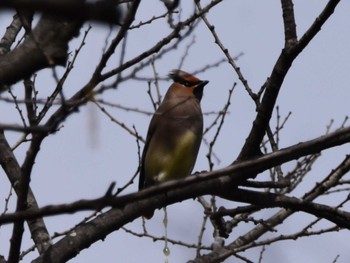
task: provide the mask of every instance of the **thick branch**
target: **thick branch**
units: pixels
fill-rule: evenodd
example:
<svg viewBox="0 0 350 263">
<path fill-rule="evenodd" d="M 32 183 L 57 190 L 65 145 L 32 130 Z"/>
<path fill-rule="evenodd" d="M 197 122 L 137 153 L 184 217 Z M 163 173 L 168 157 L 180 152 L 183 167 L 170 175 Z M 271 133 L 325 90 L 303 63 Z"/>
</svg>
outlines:
<svg viewBox="0 0 350 263">
<path fill-rule="evenodd" d="M 88 20 L 95 20 L 103 22 L 112 23 L 119 23 L 120 14 L 115 1 L 107 0 L 93 2 L 89 2 L 82 0 L 29 0 L 0 0 L 0 7 L 5 8 L 12 8 L 29 11 L 37 11 L 42 12 L 46 14 L 55 15 L 59 14 L 61 17 L 72 18 L 83 21 Z"/>
<path fill-rule="evenodd" d="M 19 183 L 21 176 L 21 169 L 12 151 L 5 138 L 4 134 L 0 131 L 0 163 L 16 192 L 18 196 L 20 190 Z M 36 246 L 40 254 L 44 252 L 48 248 L 50 244 L 50 237 L 43 220 L 39 217 L 28 221 L 28 225 L 33 239 Z M 38 205 L 35 198 L 33 193 L 29 187 L 26 203 L 29 211 L 32 209 L 38 209 Z"/>
<path fill-rule="evenodd" d="M 51 67 L 57 65 L 65 65 L 68 55 L 68 43 L 73 37 L 77 35 L 82 24 L 82 22 L 76 20 L 74 21 L 62 18 L 45 15 L 44 14 L 30 35 L 26 38 L 22 44 L 11 52 L 1 57 L 0 62 L 0 92 L 4 91 L 4 85 L 9 85 L 21 80 L 29 77 L 34 73 L 39 70 L 47 67 Z"/>
<path fill-rule="evenodd" d="M 233 254 L 243 250 L 247 246 L 252 242 L 253 242 L 272 228 L 281 223 L 293 213 L 291 210 L 286 210 L 282 209 L 267 220 L 265 220 L 264 224 L 260 224 L 248 232 L 220 250 L 208 254 L 191 261 L 189 262 L 193 263 L 206 263 L 221 262 Z M 325 192 L 329 189 L 337 185 L 339 181 L 350 169 L 350 156 L 346 156 L 345 160 L 324 179 L 321 183 L 317 183 L 314 188 L 304 195 L 302 199 L 305 201 L 310 202 Z M 265 227 L 268 225 L 270 227 Z"/>
<path fill-rule="evenodd" d="M 324 24 L 328 19 L 334 12 L 337 5 L 339 4 L 340 0 L 329 0 L 329 1 L 326 6 L 320 14 L 315 20 L 313 24 L 310 27 L 304 34 L 300 39 L 298 43 L 299 44 L 294 47 L 295 51 L 295 53 L 300 53 L 309 43 L 316 35 L 321 29 Z"/>
<path fill-rule="evenodd" d="M 265 92 L 260 105 L 258 108 L 258 112 L 253 124 L 253 126 L 239 155 L 237 160 L 243 160 L 260 154 L 260 144 L 262 141 L 269 123 L 281 87 L 285 77 L 287 74 L 294 60 L 303 50 L 306 46 L 314 37 L 333 12 L 340 0 L 330 0 L 329 2 L 316 20 L 296 45 L 290 48 L 284 48 L 279 57 L 267 82 Z"/>
<path fill-rule="evenodd" d="M 290 210 L 294 211 L 302 211 L 313 215 L 319 218 L 324 218 L 336 224 L 337 226 L 345 228 L 350 229 L 350 212 L 342 211 L 337 208 L 317 203 L 306 201 L 298 198 L 285 196 L 280 194 L 257 192 L 248 190 L 238 189 L 230 194 L 230 199 L 236 201 L 240 202 L 244 202 L 257 205 L 258 207 L 263 208 L 283 207 Z M 229 213 L 225 214 L 229 216 Z M 228 197 L 227 195 L 224 196 Z"/>
<path fill-rule="evenodd" d="M 292 160 L 301 156 L 318 152 L 324 149 L 350 141 L 350 127 L 320 138 L 284 149 L 254 160 L 241 162 L 211 173 L 202 173 L 201 175 L 188 177 L 184 180 L 168 182 L 142 191 L 137 193 L 126 195 L 115 199 L 115 205 L 122 208 L 117 209 L 113 209 L 105 213 L 93 220 L 76 228 L 74 235 L 68 235 L 50 248 L 45 254 L 33 261 L 34 263 L 45 262 L 61 262 L 75 256 L 79 251 L 88 247 L 94 242 L 103 238 L 110 233 L 138 217 L 144 210 L 158 208 L 190 198 L 207 194 L 219 194 L 226 191 L 228 192 L 233 191 L 234 185 L 238 185 L 241 179 L 254 172 L 262 171 L 284 162 Z M 283 211 L 274 217 L 271 224 L 280 222 L 281 217 L 285 216 Z M 254 232 L 255 235 L 262 235 L 266 230 L 264 226 L 260 226 L 258 232 Z M 231 250 L 224 250 L 223 258 L 226 258 L 226 253 L 231 256 Z M 220 261 L 209 261 L 212 262 L 222 262 Z"/>
<path fill-rule="evenodd" d="M 329 134 L 316 139 L 295 145 L 272 153 L 256 159 L 236 163 L 225 168 L 210 172 L 205 172 L 198 175 L 191 176 L 181 180 L 166 182 L 139 192 L 118 197 L 108 196 L 96 199 L 88 200 L 82 200 L 69 204 L 65 204 L 52 206 L 48 206 L 38 209 L 12 214 L 7 214 L 0 216 L 0 224 L 9 223 L 18 220 L 35 218 L 41 216 L 54 215 L 66 213 L 73 213 L 78 211 L 99 209 L 110 206 L 122 208 L 128 205 L 132 206 L 134 203 L 143 202 L 141 210 L 137 212 L 139 216 L 144 208 L 156 209 L 170 204 L 206 194 L 212 194 L 221 195 L 227 186 L 230 192 L 234 188 L 229 182 L 239 186 L 241 181 L 246 179 L 249 174 L 262 172 L 275 166 L 301 157 L 306 155 L 313 154 L 332 147 L 350 142 L 350 127 Z M 162 195 L 166 192 L 167 196 Z"/>
<path fill-rule="evenodd" d="M 60 241 L 49 249 L 42 258 L 38 258 L 36 262 L 43 262 L 43 258 L 48 257 L 54 261 L 51 262 L 60 262 L 73 257 L 81 250 L 89 246 L 94 242 L 104 237 L 109 233 L 132 221 L 140 215 L 144 209 L 154 209 L 190 198 L 207 194 L 220 194 L 225 191 L 229 192 L 233 190 L 233 185 L 238 185 L 241 180 L 247 178 L 247 175 L 260 172 L 282 163 L 335 146 L 350 142 L 350 128 L 345 128 L 337 131 L 314 140 L 299 144 L 273 153 L 254 160 L 246 161 L 235 164 L 223 169 L 212 172 L 189 177 L 183 180 L 168 182 L 145 190 L 137 193 L 131 194 L 116 198 L 110 197 L 103 197 L 103 203 L 96 203 L 96 200 L 81 201 L 68 205 L 47 207 L 40 209 L 31 209 L 30 211 L 20 212 L 14 215 L 9 214 L 0 216 L 0 222 L 1 224 L 15 220 L 20 220 L 34 218 L 44 215 L 53 214 L 60 214 L 66 212 L 73 212 L 84 209 L 94 209 L 109 206 L 119 207 L 119 209 L 114 209 L 98 217 L 94 220 L 77 228 L 75 235 L 70 235 Z"/>
<path fill-rule="evenodd" d="M 281 0 L 283 15 L 284 26 L 285 42 L 285 48 L 289 48 L 294 46 L 297 42 L 297 36 L 295 18 L 294 13 L 293 4 L 292 0 Z"/>
<path fill-rule="evenodd" d="M 4 35 L 0 41 L 0 55 L 3 55 L 9 52 L 13 43 L 14 43 L 16 38 L 22 27 L 22 24 L 20 19 L 16 14 L 13 18 L 13 20 L 10 25 L 11 26 L 8 26 Z"/>
</svg>

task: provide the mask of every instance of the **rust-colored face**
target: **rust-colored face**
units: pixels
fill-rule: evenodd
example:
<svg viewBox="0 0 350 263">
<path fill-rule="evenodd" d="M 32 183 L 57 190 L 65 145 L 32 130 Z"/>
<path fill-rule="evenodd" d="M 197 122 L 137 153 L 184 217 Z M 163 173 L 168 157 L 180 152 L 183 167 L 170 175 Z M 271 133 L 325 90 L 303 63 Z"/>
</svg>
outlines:
<svg viewBox="0 0 350 263">
<path fill-rule="evenodd" d="M 180 70 L 177 69 L 170 72 L 169 77 L 172 78 L 175 83 L 178 83 L 188 88 L 187 89 L 183 89 L 178 91 L 189 94 L 190 92 L 194 96 L 200 101 L 202 97 L 203 93 L 203 90 L 204 86 L 209 82 L 207 81 L 203 81 L 192 75 L 184 71 Z"/>
</svg>

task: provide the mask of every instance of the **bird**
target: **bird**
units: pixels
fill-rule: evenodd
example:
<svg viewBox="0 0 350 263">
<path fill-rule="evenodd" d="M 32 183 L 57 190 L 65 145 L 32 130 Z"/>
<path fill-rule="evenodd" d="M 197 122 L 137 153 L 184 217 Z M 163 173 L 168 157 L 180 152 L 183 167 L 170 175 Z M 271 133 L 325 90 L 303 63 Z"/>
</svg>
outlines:
<svg viewBox="0 0 350 263">
<path fill-rule="evenodd" d="M 190 175 L 195 164 L 199 150 L 203 134 L 203 117 L 200 104 L 203 94 L 203 88 L 207 85 L 209 81 L 200 79 L 182 70 L 176 69 L 169 72 L 169 77 L 174 81 L 169 88 L 164 97 L 161 103 L 151 119 L 148 130 L 146 140 L 141 159 L 139 183 L 139 191 L 146 188 L 166 181 L 180 179 Z M 148 219 L 153 218 L 154 210 L 149 211 L 143 211 L 142 216 Z"/>
</svg>

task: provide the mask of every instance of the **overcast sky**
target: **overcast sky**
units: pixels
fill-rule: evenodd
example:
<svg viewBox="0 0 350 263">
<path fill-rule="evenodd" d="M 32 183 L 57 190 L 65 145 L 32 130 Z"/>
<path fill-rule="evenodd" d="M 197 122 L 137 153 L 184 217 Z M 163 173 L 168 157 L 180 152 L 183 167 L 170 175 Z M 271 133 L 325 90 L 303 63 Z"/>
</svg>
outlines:
<svg viewBox="0 0 350 263">
<path fill-rule="evenodd" d="M 103 195 L 112 181 L 116 181 L 118 186 L 125 184 L 137 168 L 137 147 L 135 139 L 113 123 L 93 105 L 86 105 L 80 112 L 69 117 L 60 131 L 46 139 L 38 156 L 32 177 L 32 187 L 40 206 L 68 202 L 83 198 L 94 198 Z M 331 119 L 334 119 L 334 128 L 338 127 L 349 113 L 350 53 L 350 1 L 343 0 L 339 5 L 334 14 L 311 43 L 294 63 L 285 80 L 278 101 L 282 118 L 291 110 L 292 114 L 281 136 L 281 148 L 323 135 Z M 244 53 L 237 62 L 243 74 L 254 91 L 258 91 L 269 75 L 284 44 L 283 26 L 280 1 L 228 0 L 214 8 L 208 16 L 223 43 L 233 56 Z M 214 68 L 197 76 L 210 82 L 205 88 L 202 106 L 203 112 L 217 111 L 221 109 L 234 82 L 238 84 L 234 91 L 228 118 L 214 150 L 220 161 L 215 163 L 215 168 L 220 168 L 232 163 L 239 152 L 251 127 L 255 114 L 255 107 L 230 65 L 224 63 L 218 68 Z M 332 262 L 339 253 L 338 263 L 348 262 L 350 255 L 349 247 L 350 237 L 348 232 L 344 231 L 316 238 L 281 242 L 267 249 L 264 262 Z M 120 230 L 82 252 L 69 262 L 164 262 L 162 251 L 164 244 L 147 238 L 136 238 Z M 89 80 L 90 75 L 100 57 L 109 28 L 105 26 L 92 24 L 92 29 L 64 90 L 67 98 Z M 196 243 L 202 220 L 202 208 L 195 200 L 189 200 L 169 207 L 169 238 Z M 224 55 L 215 43 L 209 30 L 201 23 L 195 35 L 195 42 L 182 68 L 190 72 L 220 60 Z M 147 82 L 129 82 L 115 90 L 109 91 L 103 98 L 108 101 L 152 112 L 152 105 L 147 94 Z M 128 35 L 127 59 L 143 52 L 167 35 L 170 30 L 162 20 Z M 300 37 L 315 19 L 327 2 L 323 0 L 294 0 L 298 36 Z M 341 146 L 323 155 L 306 181 L 304 187 L 311 187 L 314 182 L 312 178 L 323 177 L 343 159 L 350 146 Z M 109 109 L 113 116 L 130 127 L 135 126 L 140 134 L 145 137 L 150 117 L 135 113 L 130 113 L 116 109 Z M 179 48 L 154 64 L 160 77 L 165 77 L 171 69 L 177 68 L 187 45 L 182 44 Z M 68 229 L 89 213 L 79 213 L 74 215 L 47 218 L 46 223 L 51 234 Z M 135 21 L 145 20 L 165 12 L 164 6 L 156 0 L 142 2 Z M 54 87 L 51 70 L 43 70 L 36 80 L 40 98 L 45 98 Z M 169 259 L 171 263 L 184 262 L 195 257 L 195 252 L 189 249 L 170 245 L 171 253 Z M 164 235 L 163 211 L 157 211 L 153 219 L 147 222 L 149 232 L 157 236 Z M 12 106 L 1 103 L 2 123 L 20 123 L 17 112 Z M 12 225 L 0 227 L 0 254 L 7 256 Z M 306 214 L 285 221 L 283 232 L 287 233 L 306 223 L 311 217 Z M 208 170 L 207 154 L 208 149 L 203 143 L 194 171 Z M 0 212 L 9 189 L 6 177 L 0 170 Z M 1 36 L 12 17 L 10 13 L 1 13 Z M 141 232 L 141 220 L 137 219 L 126 227 Z M 259 256 L 259 250 L 252 250 L 246 255 L 256 263 Z M 27 230 L 22 248 L 30 248 L 30 237 Z M 79 38 L 71 42 L 70 48 L 74 52 L 81 40 L 82 33 Z M 151 77 L 153 68 L 149 67 L 138 76 Z M 160 86 L 163 95 L 171 82 L 161 81 Z M 15 151 L 22 161 L 27 145 Z M 6 133 L 13 144 L 19 137 L 17 133 Z M 212 231 L 207 231 L 205 240 L 208 246 L 212 240 Z M 38 255 L 33 252 L 25 258 L 24 263 Z M 205 126 L 209 125 L 213 117 L 205 117 Z M 137 190 L 137 183 L 129 188 L 129 192 Z M 234 237 L 244 233 L 244 229 L 239 229 Z M 22 91 L 18 87 L 13 90 L 20 95 Z M 116 66 L 119 60 L 116 54 L 114 61 Z M 275 127 L 275 117 L 270 126 Z M 234 262 L 231 258 L 225 262 Z M 16 202 L 13 196 L 12 205 Z M 188 8 L 192 12 L 192 4 Z M 248 224 L 246 230 L 252 225 Z"/>
</svg>

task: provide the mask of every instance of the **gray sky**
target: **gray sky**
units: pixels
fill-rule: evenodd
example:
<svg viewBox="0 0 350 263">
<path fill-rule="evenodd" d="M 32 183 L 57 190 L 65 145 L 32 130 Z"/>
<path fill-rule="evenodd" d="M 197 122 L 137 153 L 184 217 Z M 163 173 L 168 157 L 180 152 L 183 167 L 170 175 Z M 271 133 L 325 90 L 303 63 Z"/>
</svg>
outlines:
<svg viewBox="0 0 350 263">
<path fill-rule="evenodd" d="M 137 168 L 137 146 L 134 138 L 112 122 L 93 105 L 86 105 L 80 112 L 69 117 L 61 131 L 45 140 L 35 165 L 32 178 L 32 187 L 41 206 L 72 201 L 83 198 L 94 198 L 103 195 L 112 181 L 116 181 L 118 186 L 124 185 Z M 327 124 L 334 118 L 334 128 L 338 127 L 349 113 L 350 19 L 349 15 L 350 1 L 341 1 L 335 13 L 318 35 L 294 63 L 284 82 L 278 101 L 282 118 L 291 111 L 292 115 L 281 135 L 281 148 L 323 135 Z M 269 75 L 284 44 L 283 28 L 280 1 L 267 0 L 263 1 L 240 0 L 236 1 L 225 1 L 209 13 L 208 18 L 215 27 L 220 39 L 233 56 L 244 53 L 237 62 L 253 90 L 258 91 Z M 255 114 L 254 105 L 229 64 L 224 64 L 197 76 L 208 81 L 202 103 L 203 112 L 220 110 L 233 83 L 237 82 L 227 120 L 214 150 L 220 159 L 214 168 L 221 168 L 231 163 L 238 154 L 251 127 Z M 281 242 L 268 248 L 262 262 L 332 262 L 339 253 L 338 263 L 348 262 L 350 254 L 348 247 L 350 236 L 348 232 L 344 231 L 320 237 Z M 155 242 L 147 238 L 136 238 L 120 230 L 108 236 L 104 242 L 98 242 L 69 262 L 164 262 L 163 242 Z M 67 98 L 86 83 L 100 56 L 105 39 L 109 31 L 107 27 L 94 24 L 84 47 L 64 90 Z M 202 207 L 195 201 L 190 200 L 170 206 L 168 234 L 170 238 L 196 243 L 202 219 Z M 215 43 L 209 31 L 202 22 L 195 35 L 195 42 L 182 68 L 190 72 L 221 59 L 224 55 Z M 117 90 L 107 92 L 103 99 L 115 103 L 152 111 L 152 106 L 147 93 L 147 84 L 143 82 L 128 82 Z M 167 34 L 170 30 L 162 20 L 130 33 L 126 59 L 141 53 Z M 295 8 L 298 37 L 300 37 L 315 19 L 327 2 L 323 0 L 295 0 Z M 330 151 L 321 157 L 300 192 L 311 187 L 315 179 L 323 177 L 342 160 L 350 149 L 348 145 Z M 145 137 L 150 117 L 135 113 L 129 113 L 116 109 L 108 109 L 113 116 L 130 127 L 135 125 L 139 133 Z M 79 213 L 74 215 L 47 218 L 46 222 L 51 234 L 68 229 L 89 213 Z M 177 68 L 186 46 L 182 44 L 179 48 L 154 64 L 160 76 L 165 76 L 170 70 Z M 136 21 L 144 20 L 165 13 L 165 8 L 156 0 L 142 2 Z M 36 81 L 40 96 L 45 98 L 53 88 L 51 71 L 43 70 Z M 170 263 L 185 262 L 195 256 L 195 252 L 186 248 L 171 245 Z M 148 231 L 157 236 L 165 234 L 162 223 L 163 211 L 157 211 L 153 219 L 147 222 Z M 306 224 L 311 217 L 304 214 L 287 220 L 283 227 L 283 233 L 288 233 L 294 229 Z M 0 108 L 3 115 L 1 122 L 10 123 L 19 122 L 18 114 L 11 105 L 0 103 Z M 0 231 L 0 254 L 7 255 L 11 226 L 1 226 Z M 194 170 L 208 170 L 207 154 L 208 149 L 203 143 Z M 9 188 L 6 178 L 0 170 L 0 212 Z M 141 220 L 137 219 L 126 227 L 141 232 Z M 260 251 L 256 249 L 246 254 L 250 260 L 258 261 Z M 159 86 L 163 95 L 171 83 L 162 81 Z M 27 230 L 22 249 L 27 249 L 31 243 Z M 11 15 L 1 13 L 2 25 L 7 25 Z M 82 35 L 71 43 L 71 50 L 77 49 Z M 22 160 L 25 153 L 25 145 L 15 152 Z M 152 68 L 142 71 L 142 76 L 152 77 Z M 206 234 L 206 241 L 209 246 L 213 235 L 209 229 Z M 18 138 L 18 134 L 7 133 L 13 144 Z M 34 252 L 25 258 L 24 263 L 37 256 Z M 237 229 L 237 236 L 252 226 L 248 224 L 245 229 Z M 213 116 L 205 118 L 205 124 L 210 125 Z M 117 65 L 119 58 L 115 55 L 112 66 Z M 136 191 L 138 184 L 134 184 L 129 191 Z M 271 127 L 275 127 L 275 118 L 272 118 Z M 21 94 L 21 89 L 14 89 L 16 93 Z M 6 29 L 2 26 L 0 34 Z M 192 4 L 187 10 L 192 11 Z"/>
</svg>

